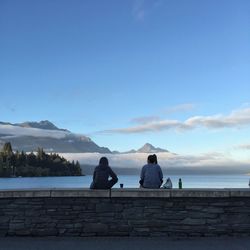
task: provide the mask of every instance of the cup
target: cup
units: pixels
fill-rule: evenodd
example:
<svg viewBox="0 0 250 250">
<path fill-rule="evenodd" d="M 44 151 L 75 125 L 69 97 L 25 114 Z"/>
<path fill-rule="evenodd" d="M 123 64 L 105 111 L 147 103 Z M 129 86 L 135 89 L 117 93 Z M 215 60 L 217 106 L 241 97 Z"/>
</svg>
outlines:
<svg viewBox="0 0 250 250">
<path fill-rule="evenodd" d="M 120 183 L 120 188 L 123 188 L 123 183 Z"/>
</svg>

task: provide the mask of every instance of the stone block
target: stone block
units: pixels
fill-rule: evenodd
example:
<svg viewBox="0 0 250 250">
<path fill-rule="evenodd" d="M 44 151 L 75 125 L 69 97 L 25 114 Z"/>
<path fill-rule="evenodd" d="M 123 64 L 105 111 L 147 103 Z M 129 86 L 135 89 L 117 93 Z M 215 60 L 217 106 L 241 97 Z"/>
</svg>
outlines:
<svg viewBox="0 0 250 250">
<path fill-rule="evenodd" d="M 58 231 L 55 229 L 48 229 L 45 228 L 41 229 L 32 229 L 31 231 L 31 235 L 34 236 L 56 236 L 58 235 Z"/>
<path fill-rule="evenodd" d="M 216 198 L 230 197 L 230 192 L 229 190 L 221 189 L 180 189 L 174 189 L 172 190 L 171 191 L 171 197 L 180 197 L 187 198 L 191 197 L 202 198 L 213 198 L 218 197 Z"/>
<path fill-rule="evenodd" d="M 31 235 L 31 231 L 29 230 L 16 230 L 15 233 L 16 236 L 30 236 Z"/>
<path fill-rule="evenodd" d="M 81 223 L 74 223 L 74 228 L 82 228 L 83 226 L 83 224 Z"/>
<path fill-rule="evenodd" d="M 100 203 L 96 205 L 96 212 L 98 213 L 113 212 L 115 209 L 115 204 L 111 203 Z"/>
<path fill-rule="evenodd" d="M 202 209 L 201 211 L 207 213 L 223 214 L 225 212 L 224 208 L 218 207 L 211 207 L 213 206 L 209 207 L 209 206 L 207 207 Z"/>
<path fill-rule="evenodd" d="M 9 222 L 10 218 L 9 218 L 5 216 L 1 216 L 0 219 L 0 224 L 3 224 Z"/>
<path fill-rule="evenodd" d="M 104 233 L 108 231 L 108 226 L 106 224 L 98 223 L 89 223 L 84 225 L 84 230 L 82 230 L 86 233 Z"/>
<path fill-rule="evenodd" d="M 9 225 L 9 229 L 10 231 L 14 231 L 22 229 L 25 229 L 25 224 L 22 222 L 18 223 L 14 223 L 12 221 Z"/>
<path fill-rule="evenodd" d="M 117 197 L 121 198 L 130 197 L 143 198 L 147 197 L 148 198 L 169 198 L 170 196 L 170 192 L 169 190 L 161 189 L 133 189 L 127 188 L 125 189 L 112 189 L 111 192 L 111 198 L 117 198 Z"/>
<path fill-rule="evenodd" d="M 181 224 L 188 225 L 204 225 L 206 224 L 206 220 L 204 219 L 199 219 L 187 218 L 183 220 L 182 219 Z"/>
<path fill-rule="evenodd" d="M 246 189 L 231 189 L 230 192 L 230 197 L 250 197 L 250 189 L 248 188 L 244 188 Z"/>
<path fill-rule="evenodd" d="M 90 198 L 95 197 L 109 198 L 110 196 L 110 190 L 100 190 L 82 189 L 57 189 L 51 191 L 51 197 L 86 197 Z"/>
</svg>

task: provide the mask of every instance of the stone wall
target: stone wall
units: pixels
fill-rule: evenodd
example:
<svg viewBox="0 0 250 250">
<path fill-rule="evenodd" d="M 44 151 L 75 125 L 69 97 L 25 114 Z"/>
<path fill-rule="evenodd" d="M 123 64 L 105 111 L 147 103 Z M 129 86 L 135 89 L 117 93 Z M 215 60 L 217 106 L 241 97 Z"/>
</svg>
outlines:
<svg viewBox="0 0 250 250">
<path fill-rule="evenodd" d="M 250 189 L 222 189 L 218 190 L 208 189 L 158 190 L 125 189 L 103 190 L 74 189 L 69 190 L 38 190 L 0 191 L 0 236 L 7 236 L 123 236 L 193 236 L 250 235 Z"/>
</svg>

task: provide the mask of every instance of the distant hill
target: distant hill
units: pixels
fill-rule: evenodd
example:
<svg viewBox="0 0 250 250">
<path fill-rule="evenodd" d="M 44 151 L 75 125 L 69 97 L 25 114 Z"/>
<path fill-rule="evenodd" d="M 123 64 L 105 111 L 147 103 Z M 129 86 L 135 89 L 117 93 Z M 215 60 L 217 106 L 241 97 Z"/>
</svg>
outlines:
<svg viewBox="0 0 250 250">
<path fill-rule="evenodd" d="M 83 135 L 79 135 L 71 132 L 65 129 L 61 129 L 55 126 L 52 122 L 45 120 L 46 121 L 34 122 L 28 122 L 12 124 L 7 122 L 0 122 L 0 147 L 6 142 L 11 142 L 13 149 L 16 150 L 28 152 L 37 150 L 38 147 L 42 147 L 46 152 L 77 153 L 93 152 L 104 153 L 112 153 L 108 148 L 99 146 L 90 139 L 90 138 Z"/>
<path fill-rule="evenodd" d="M 43 120 L 45 121 L 35 122 L 31 122 L 17 123 L 12 125 L 17 126 L 31 128 L 36 128 L 50 130 L 57 130 L 70 132 L 70 131 L 65 129 L 61 129 L 57 127 L 51 122 L 47 120 Z"/>
<path fill-rule="evenodd" d="M 146 143 L 146 144 L 137 150 L 133 150 L 135 149 L 125 152 L 126 153 L 150 153 L 148 154 L 153 153 L 167 153 L 170 151 L 157 147 L 155 147 L 149 143 Z"/>
<path fill-rule="evenodd" d="M 36 151 L 38 147 L 43 148 L 45 152 L 73 153 L 90 153 L 117 154 L 121 154 L 119 151 L 111 151 L 106 147 L 101 147 L 94 142 L 90 138 L 83 135 L 76 134 L 66 129 L 59 128 L 51 122 L 47 120 L 42 121 L 38 122 L 29 121 L 21 123 L 0 122 L 0 147 L 4 145 L 7 142 L 11 142 L 13 150 L 17 150 L 27 152 Z M 169 152 L 168 150 L 157 147 L 155 147 L 147 142 L 145 145 L 137 150 L 131 150 L 127 152 L 123 152 L 122 154 L 126 153 L 160 153 Z"/>
</svg>

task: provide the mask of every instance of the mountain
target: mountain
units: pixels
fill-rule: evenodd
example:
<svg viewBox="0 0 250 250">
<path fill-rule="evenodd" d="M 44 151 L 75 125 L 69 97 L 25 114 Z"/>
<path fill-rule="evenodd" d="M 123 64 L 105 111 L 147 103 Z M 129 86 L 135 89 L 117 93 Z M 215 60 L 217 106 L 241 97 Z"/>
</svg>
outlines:
<svg viewBox="0 0 250 250">
<path fill-rule="evenodd" d="M 55 126 L 54 124 L 47 120 L 43 120 L 45 121 L 35 122 L 31 122 L 17 123 L 12 125 L 17 126 L 18 126 L 30 128 L 35 128 L 51 130 L 56 130 L 65 131 L 69 132 L 69 131 L 65 129 L 61 129 Z"/>
<path fill-rule="evenodd" d="M 142 153 L 156 153 L 169 152 L 169 151 L 158 147 L 156 148 L 152 145 L 148 143 L 147 142 L 144 146 L 137 150 L 137 152 Z"/>
<path fill-rule="evenodd" d="M 146 143 L 146 144 L 137 150 L 132 149 L 132 150 L 126 152 L 124 152 L 128 154 L 129 153 L 166 153 L 170 151 L 157 147 L 157 148 L 150 144 L 151 143 Z"/>
<path fill-rule="evenodd" d="M 70 132 L 69 130 L 59 128 L 49 121 L 45 120 L 47 121 L 17 123 L 13 124 L 6 122 L 0 122 L 0 146 L 7 142 L 11 142 L 13 150 L 16 150 L 28 152 L 37 150 L 38 147 L 42 147 L 46 152 L 75 153 L 95 152 L 102 153 L 112 153 L 108 148 L 99 146 L 95 143 L 88 137 Z"/>
<path fill-rule="evenodd" d="M 51 122 L 47 120 L 38 122 L 34 122 L 26 121 L 28 122 L 18 123 L 0 122 L 0 147 L 6 142 L 11 142 L 13 149 L 27 152 L 36 151 L 38 147 L 42 148 L 47 152 L 70 153 L 90 153 L 94 152 L 107 154 L 106 153 L 120 154 L 120 152 L 116 151 L 111 152 L 108 148 L 99 146 L 88 137 L 81 135 L 73 133 L 66 129 L 59 128 Z M 161 148 L 155 147 L 147 142 L 145 145 L 137 150 L 131 150 L 124 153 L 161 153 L 168 152 L 170 151 Z"/>
</svg>

